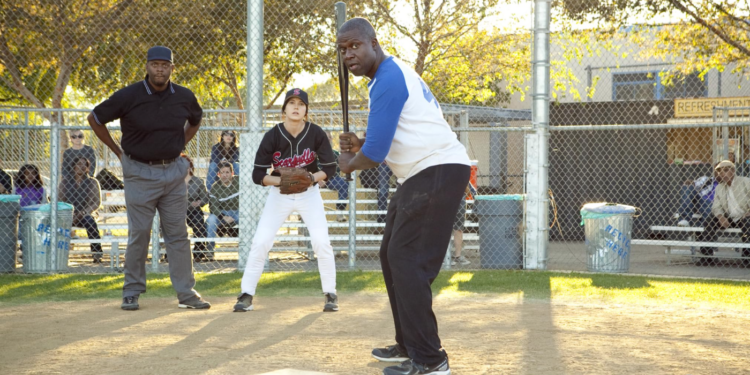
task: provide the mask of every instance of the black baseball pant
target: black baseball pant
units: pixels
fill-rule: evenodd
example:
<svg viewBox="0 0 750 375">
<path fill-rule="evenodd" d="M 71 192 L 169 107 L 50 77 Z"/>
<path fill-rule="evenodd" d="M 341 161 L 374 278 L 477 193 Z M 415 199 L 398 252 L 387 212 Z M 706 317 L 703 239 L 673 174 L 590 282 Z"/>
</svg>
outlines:
<svg viewBox="0 0 750 375">
<path fill-rule="evenodd" d="M 394 194 L 388 208 L 384 236 L 380 251 L 381 265 L 393 315 L 397 342 L 408 351 L 409 357 L 418 363 L 432 365 L 441 362 L 446 356 L 441 347 L 436 318 L 432 309 L 432 299 L 431 284 L 438 275 L 448 247 L 454 220 L 470 176 L 470 166 L 458 164 L 445 164 L 428 168 L 409 178 Z"/>
</svg>

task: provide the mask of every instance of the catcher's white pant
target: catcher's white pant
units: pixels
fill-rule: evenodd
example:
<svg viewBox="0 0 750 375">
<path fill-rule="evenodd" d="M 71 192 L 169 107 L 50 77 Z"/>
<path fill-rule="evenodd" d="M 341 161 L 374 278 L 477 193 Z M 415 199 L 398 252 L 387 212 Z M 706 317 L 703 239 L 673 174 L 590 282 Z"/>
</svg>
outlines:
<svg viewBox="0 0 750 375">
<path fill-rule="evenodd" d="M 327 222 L 322 198 L 317 183 L 303 193 L 284 195 L 280 193 L 278 187 L 272 186 L 265 204 L 251 247 L 241 284 L 242 292 L 251 295 L 255 295 L 257 284 L 262 274 L 266 257 L 273 245 L 276 234 L 289 215 L 295 211 L 300 214 L 310 233 L 312 246 L 317 258 L 323 293 L 336 293 L 336 273 L 334 256 L 328 233 Z"/>
</svg>

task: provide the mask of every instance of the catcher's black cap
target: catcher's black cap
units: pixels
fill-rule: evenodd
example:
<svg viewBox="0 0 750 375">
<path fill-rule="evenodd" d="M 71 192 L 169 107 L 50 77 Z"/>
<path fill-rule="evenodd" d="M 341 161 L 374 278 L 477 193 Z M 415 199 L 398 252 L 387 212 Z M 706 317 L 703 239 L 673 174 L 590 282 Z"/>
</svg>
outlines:
<svg viewBox="0 0 750 375">
<path fill-rule="evenodd" d="M 147 57 L 147 61 L 158 60 L 163 60 L 173 62 L 173 58 L 172 52 L 169 48 L 162 46 L 154 46 L 148 50 Z"/>
<path fill-rule="evenodd" d="M 282 108 L 282 113 L 285 109 L 286 105 L 290 99 L 295 98 L 295 97 L 300 99 L 307 106 L 305 107 L 309 107 L 308 94 L 304 91 L 302 89 L 296 88 L 292 88 L 294 89 L 289 90 L 286 94 Z"/>
</svg>

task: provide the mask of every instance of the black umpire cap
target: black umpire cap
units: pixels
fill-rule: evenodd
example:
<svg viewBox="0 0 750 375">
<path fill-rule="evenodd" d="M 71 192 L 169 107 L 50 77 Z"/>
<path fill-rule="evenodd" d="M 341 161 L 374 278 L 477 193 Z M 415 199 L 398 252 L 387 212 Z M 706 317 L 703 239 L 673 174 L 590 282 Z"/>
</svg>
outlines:
<svg viewBox="0 0 750 375">
<path fill-rule="evenodd" d="M 172 52 L 169 48 L 162 46 L 154 46 L 149 49 L 147 55 L 147 61 L 158 60 L 163 60 L 173 62 Z"/>
<path fill-rule="evenodd" d="M 308 108 L 309 107 L 308 94 L 301 89 L 297 88 L 293 88 L 287 92 L 284 101 L 282 108 L 282 113 L 285 109 L 286 105 L 288 101 L 295 97 L 300 99 Z M 306 111 L 307 113 L 307 107 Z"/>
</svg>

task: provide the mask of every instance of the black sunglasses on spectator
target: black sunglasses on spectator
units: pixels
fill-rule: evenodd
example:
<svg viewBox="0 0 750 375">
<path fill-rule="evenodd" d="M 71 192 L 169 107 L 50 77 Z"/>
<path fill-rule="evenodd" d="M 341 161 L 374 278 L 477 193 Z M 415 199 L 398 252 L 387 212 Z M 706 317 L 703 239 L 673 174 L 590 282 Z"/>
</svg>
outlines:
<svg viewBox="0 0 750 375">
<path fill-rule="evenodd" d="M 82 139 L 85 137 L 82 135 L 71 135 L 70 137 L 71 139 L 75 139 L 79 138 Z"/>
</svg>

